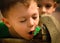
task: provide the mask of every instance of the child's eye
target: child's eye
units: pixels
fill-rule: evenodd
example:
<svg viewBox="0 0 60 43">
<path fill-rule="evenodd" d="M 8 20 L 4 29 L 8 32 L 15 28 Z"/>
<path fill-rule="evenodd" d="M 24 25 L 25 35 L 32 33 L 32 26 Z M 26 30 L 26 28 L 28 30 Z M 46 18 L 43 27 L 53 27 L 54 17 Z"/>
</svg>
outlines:
<svg viewBox="0 0 60 43">
<path fill-rule="evenodd" d="M 21 22 L 22 23 L 27 21 L 25 20 L 23 20 L 19 22 Z"/>
<path fill-rule="evenodd" d="M 27 21 L 25 20 L 27 19 L 23 19 L 19 21 L 22 23 Z"/>
<path fill-rule="evenodd" d="M 38 18 L 36 16 L 32 18 L 34 19 L 34 20 Z"/>
<path fill-rule="evenodd" d="M 38 4 L 38 7 L 41 8 L 43 6 L 40 4 Z"/>
<path fill-rule="evenodd" d="M 22 21 L 19 21 L 22 23 L 26 21 L 26 20 Z"/>
<path fill-rule="evenodd" d="M 49 9 L 52 5 L 50 4 L 46 4 L 45 7 Z"/>
</svg>

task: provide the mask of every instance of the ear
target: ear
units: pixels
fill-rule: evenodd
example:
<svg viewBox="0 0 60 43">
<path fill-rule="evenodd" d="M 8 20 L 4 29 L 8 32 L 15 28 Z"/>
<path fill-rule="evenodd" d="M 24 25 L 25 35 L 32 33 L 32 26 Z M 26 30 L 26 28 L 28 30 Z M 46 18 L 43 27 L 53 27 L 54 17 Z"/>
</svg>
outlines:
<svg viewBox="0 0 60 43">
<path fill-rule="evenodd" d="M 56 9 L 57 5 L 56 1 L 54 4 L 54 8 Z"/>
<path fill-rule="evenodd" d="M 53 13 L 56 9 L 57 5 L 56 1 L 53 6 Z"/>
<path fill-rule="evenodd" d="M 2 20 L 7 27 L 9 28 L 10 26 L 8 19 L 4 18 L 2 18 Z"/>
</svg>

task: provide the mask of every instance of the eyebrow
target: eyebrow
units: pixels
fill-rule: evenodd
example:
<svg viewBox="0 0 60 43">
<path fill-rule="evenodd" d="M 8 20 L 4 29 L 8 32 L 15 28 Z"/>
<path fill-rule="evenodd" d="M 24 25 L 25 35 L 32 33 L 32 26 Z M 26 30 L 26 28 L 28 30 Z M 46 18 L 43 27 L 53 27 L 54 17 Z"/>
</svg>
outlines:
<svg viewBox="0 0 60 43">
<path fill-rule="evenodd" d="M 24 17 L 17 17 L 20 18 L 27 18 L 23 16 Z"/>
</svg>

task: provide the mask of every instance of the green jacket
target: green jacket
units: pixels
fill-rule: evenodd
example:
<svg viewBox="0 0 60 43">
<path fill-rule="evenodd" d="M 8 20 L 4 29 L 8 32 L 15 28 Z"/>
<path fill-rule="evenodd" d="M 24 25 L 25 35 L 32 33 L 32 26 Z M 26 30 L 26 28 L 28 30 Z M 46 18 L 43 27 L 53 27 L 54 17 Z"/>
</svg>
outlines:
<svg viewBox="0 0 60 43">
<path fill-rule="evenodd" d="M 8 28 L 1 20 L 0 22 L 0 38 L 7 38 L 12 36 L 9 34 Z"/>
</svg>

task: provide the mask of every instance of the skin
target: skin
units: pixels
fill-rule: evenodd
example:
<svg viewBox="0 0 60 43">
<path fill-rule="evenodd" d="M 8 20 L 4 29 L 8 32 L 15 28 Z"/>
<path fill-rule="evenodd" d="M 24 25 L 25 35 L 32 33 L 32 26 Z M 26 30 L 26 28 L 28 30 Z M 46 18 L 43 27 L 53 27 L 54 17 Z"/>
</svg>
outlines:
<svg viewBox="0 0 60 43">
<path fill-rule="evenodd" d="M 10 32 L 13 36 L 18 37 L 23 37 L 24 39 L 28 39 L 28 40 L 32 39 L 34 35 L 33 34 L 37 25 L 38 25 L 39 20 L 39 16 L 37 4 L 33 1 L 31 1 L 29 7 L 27 7 L 20 3 L 18 3 L 9 9 L 9 12 L 8 10 L 6 14 L 8 14 L 7 18 L 4 18 L 2 19 L 3 21 L 9 29 Z M 29 34 L 29 32 L 31 32 L 32 30 L 32 34 Z"/>
<path fill-rule="evenodd" d="M 43 0 L 39 2 L 39 6 L 40 14 L 50 14 L 54 12 L 56 8 L 56 2 L 53 2 L 53 0 Z"/>
<path fill-rule="evenodd" d="M 38 0 L 39 14 L 40 16 L 44 14 L 51 14 L 55 12 L 56 6 L 57 5 L 56 2 L 55 2 L 52 0 Z M 40 27 L 42 24 L 41 19 L 39 22 Z"/>
</svg>

